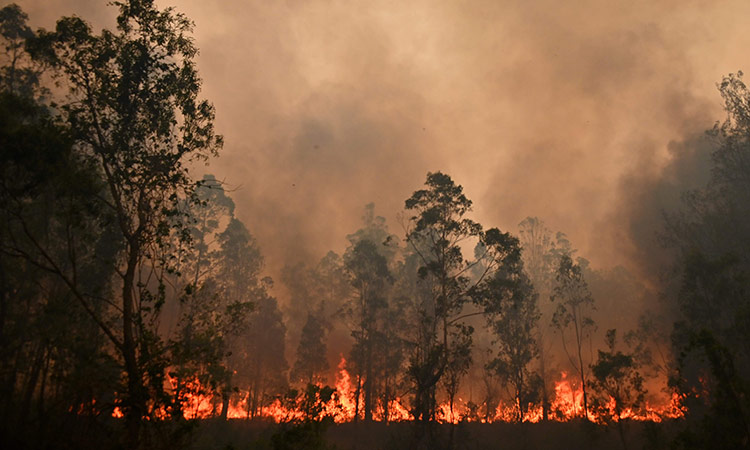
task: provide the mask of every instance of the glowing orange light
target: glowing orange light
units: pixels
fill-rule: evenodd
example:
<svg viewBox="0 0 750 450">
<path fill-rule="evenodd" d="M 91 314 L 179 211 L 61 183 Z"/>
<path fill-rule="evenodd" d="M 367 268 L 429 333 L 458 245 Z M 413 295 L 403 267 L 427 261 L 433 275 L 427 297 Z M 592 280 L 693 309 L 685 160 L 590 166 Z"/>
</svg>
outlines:
<svg viewBox="0 0 750 450">
<path fill-rule="evenodd" d="M 685 413 L 681 397 L 675 392 L 666 404 L 656 405 L 648 402 L 640 409 L 625 408 L 616 414 L 615 400 L 611 397 L 605 407 L 606 416 L 598 416 L 595 412 L 589 411 L 589 419 L 597 423 L 606 423 L 608 419 L 616 421 L 626 419 L 630 420 L 660 422 L 665 419 L 683 417 Z M 323 407 L 323 415 L 331 417 L 337 424 L 354 421 L 358 403 L 362 406 L 362 391 L 356 399 L 356 389 L 352 387 L 352 379 L 346 368 L 346 359 L 342 356 L 338 365 L 334 395 Z M 185 393 L 181 400 L 181 409 L 185 419 L 203 419 L 220 415 L 222 410 L 222 403 L 217 394 L 203 387 L 197 379 L 181 380 L 181 391 Z M 555 382 L 554 397 L 550 403 L 550 420 L 569 421 L 583 416 L 583 394 L 580 384 L 569 379 L 567 372 L 562 372 L 559 381 Z M 278 423 L 302 419 L 305 413 L 292 405 L 285 405 L 279 398 L 269 405 L 262 407 L 256 416 L 270 419 Z M 447 400 L 436 407 L 436 421 L 443 423 L 455 423 L 471 420 L 469 404 L 459 397 L 451 408 Z M 480 422 L 514 422 L 518 420 L 517 406 L 512 403 L 499 403 L 493 416 Z M 248 394 L 228 402 L 227 419 L 249 419 Z M 400 397 L 389 402 L 387 421 L 393 422 L 414 420 Z M 543 419 L 542 405 L 528 404 L 521 421 L 536 423 Z M 386 420 L 383 404 L 375 406 L 372 419 L 379 421 Z M 168 418 L 167 410 L 151 410 L 151 416 L 160 419 Z M 168 376 L 166 389 L 174 392 L 178 381 Z M 117 418 L 124 417 L 122 409 L 116 405 L 111 416 Z"/>
</svg>

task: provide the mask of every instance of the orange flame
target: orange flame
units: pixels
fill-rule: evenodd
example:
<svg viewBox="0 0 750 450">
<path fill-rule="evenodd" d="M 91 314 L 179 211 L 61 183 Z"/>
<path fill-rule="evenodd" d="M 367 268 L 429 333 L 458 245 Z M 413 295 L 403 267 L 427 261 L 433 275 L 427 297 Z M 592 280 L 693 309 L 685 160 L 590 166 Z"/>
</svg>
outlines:
<svg viewBox="0 0 750 450">
<path fill-rule="evenodd" d="M 356 390 L 352 386 L 352 379 L 346 368 L 346 359 L 341 355 L 336 379 L 334 396 L 323 406 L 323 414 L 330 417 L 337 423 L 350 422 L 354 420 L 358 405 L 362 405 L 362 391 L 358 400 Z M 567 372 L 562 372 L 559 381 L 555 382 L 554 397 L 550 404 L 550 420 L 567 421 L 583 416 L 583 394 L 580 384 L 568 378 Z M 183 391 L 191 393 L 185 395 L 181 405 L 183 414 L 186 419 L 203 419 L 222 414 L 222 403 L 220 397 L 203 388 L 197 380 L 182 380 Z M 637 410 L 629 408 L 622 410 L 619 415 L 615 414 L 615 401 L 611 397 L 606 407 L 611 419 L 660 422 L 668 418 L 679 418 L 684 416 L 685 410 L 681 403 L 681 397 L 675 392 L 666 404 L 656 405 L 646 402 L 645 406 Z M 451 409 L 447 401 L 437 406 L 436 419 L 442 423 L 457 423 L 461 421 L 479 420 L 471 417 L 469 403 L 459 397 Z M 281 399 L 277 399 L 272 403 L 261 408 L 259 416 L 279 422 L 302 419 L 304 415 L 302 411 L 292 405 L 284 404 Z M 249 419 L 248 395 L 234 396 L 228 404 L 227 419 Z M 516 405 L 500 403 L 488 422 L 514 422 L 519 418 Z M 389 403 L 387 420 L 391 422 L 412 420 L 412 416 L 399 397 Z M 543 414 L 541 405 L 528 404 L 521 421 L 536 423 L 542 420 Z M 373 412 L 374 420 L 385 421 L 385 411 L 382 405 L 378 405 Z M 598 423 L 605 423 L 607 417 L 600 417 L 589 410 L 589 419 Z M 120 406 L 114 408 L 112 416 L 118 418 L 124 417 Z M 175 391 L 176 379 L 168 377 L 168 390 Z M 167 411 L 160 410 L 153 413 L 156 418 L 167 418 Z"/>
</svg>

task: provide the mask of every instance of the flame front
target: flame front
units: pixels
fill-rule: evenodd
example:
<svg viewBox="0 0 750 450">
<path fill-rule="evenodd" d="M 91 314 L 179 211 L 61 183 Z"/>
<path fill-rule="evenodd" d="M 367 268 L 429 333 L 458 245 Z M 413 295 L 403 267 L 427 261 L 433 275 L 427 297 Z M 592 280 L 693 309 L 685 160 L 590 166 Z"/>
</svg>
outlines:
<svg viewBox="0 0 750 450">
<path fill-rule="evenodd" d="M 363 403 L 362 392 L 357 396 L 357 389 L 352 387 L 352 379 L 346 368 L 346 361 L 342 355 L 338 368 L 334 395 L 322 405 L 322 414 L 331 418 L 337 423 L 353 422 L 358 411 L 361 417 Z M 607 419 L 661 422 L 665 419 L 684 417 L 685 411 L 678 394 L 674 393 L 666 404 L 656 405 L 646 402 L 644 407 L 637 410 L 626 408 L 616 415 L 615 400 L 611 397 L 605 407 L 609 414 L 598 415 L 589 410 L 589 419 L 596 423 L 606 423 Z M 583 392 L 579 383 L 571 380 L 566 372 L 562 372 L 554 388 L 554 397 L 550 403 L 549 419 L 563 422 L 583 417 Z M 222 403 L 220 395 L 212 394 L 201 387 L 197 380 L 182 382 L 183 389 L 190 393 L 183 396 L 181 406 L 182 415 L 187 419 L 205 419 L 222 414 Z M 471 416 L 470 403 L 458 398 L 451 407 L 447 401 L 437 405 L 436 420 L 441 423 L 458 423 L 462 421 L 487 421 Z M 289 405 L 277 398 L 269 405 L 262 407 L 258 416 L 280 423 L 304 419 L 304 413 L 300 408 Z M 226 416 L 230 419 L 250 419 L 247 393 L 243 396 L 235 395 L 229 403 Z M 408 421 L 414 419 L 402 399 L 396 398 L 389 403 L 387 422 Z M 518 407 L 514 404 L 499 403 L 488 422 L 514 422 L 518 420 Z M 543 413 L 541 405 L 528 404 L 521 421 L 535 423 L 542 421 Z M 373 411 L 374 421 L 386 421 L 385 410 L 380 404 Z M 116 406 L 112 415 L 117 418 L 123 417 L 123 411 Z M 167 418 L 166 411 L 160 410 L 152 414 L 158 418 Z M 174 391 L 176 380 L 169 378 L 170 388 Z"/>
</svg>

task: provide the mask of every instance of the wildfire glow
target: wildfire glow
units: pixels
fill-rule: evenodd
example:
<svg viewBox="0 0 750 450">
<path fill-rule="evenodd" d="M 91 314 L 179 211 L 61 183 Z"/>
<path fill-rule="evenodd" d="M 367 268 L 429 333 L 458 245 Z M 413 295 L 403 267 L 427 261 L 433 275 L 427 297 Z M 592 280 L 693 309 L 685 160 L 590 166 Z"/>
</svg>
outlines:
<svg viewBox="0 0 750 450">
<path fill-rule="evenodd" d="M 322 415 L 331 417 L 337 424 L 354 421 L 357 410 L 362 417 L 363 400 L 361 391 L 358 399 L 349 373 L 346 369 L 346 360 L 341 356 L 335 386 L 335 393 L 329 401 L 322 405 Z M 635 411 L 629 408 L 622 410 L 619 415 L 615 414 L 615 401 L 611 397 L 607 406 L 609 416 L 600 417 L 589 410 L 589 419 L 597 423 L 606 423 L 608 418 L 612 420 L 630 420 L 660 422 L 665 419 L 683 417 L 685 412 L 679 396 L 675 393 L 666 404 L 656 405 L 646 402 L 644 406 Z M 569 421 L 583 416 L 583 394 L 580 384 L 569 379 L 567 372 L 562 372 L 559 380 L 555 382 L 554 397 L 550 403 L 549 420 Z M 181 409 L 185 419 L 202 419 L 221 415 L 222 405 L 220 396 L 209 393 L 194 381 L 182 382 L 183 392 L 192 392 L 183 396 Z M 459 398 L 451 408 L 447 401 L 437 405 L 436 420 L 442 423 L 455 423 L 474 420 L 485 421 L 471 417 L 469 403 Z M 304 412 L 292 405 L 286 404 L 279 398 L 263 408 L 257 416 L 281 423 L 304 418 Z M 500 403 L 488 422 L 513 422 L 518 420 L 518 411 L 515 404 Z M 228 402 L 227 419 L 250 419 L 250 414 L 245 395 Z M 388 405 L 388 422 L 411 421 L 412 416 L 401 399 L 397 398 Z M 522 421 L 536 423 L 544 419 L 541 405 L 530 404 L 526 409 Z M 385 411 L 381 404 L 373 412 L 374 420 L 385 421 Z M 115 407 L 112 416 L 119 418 L 124 416 L 121 408 Z M 153 415 L 158 418 L 168 417 L 164 411 L 157 411 Z M 170 389 L 174 392 L 176 380 L 169 377 Z"/>
</svg>

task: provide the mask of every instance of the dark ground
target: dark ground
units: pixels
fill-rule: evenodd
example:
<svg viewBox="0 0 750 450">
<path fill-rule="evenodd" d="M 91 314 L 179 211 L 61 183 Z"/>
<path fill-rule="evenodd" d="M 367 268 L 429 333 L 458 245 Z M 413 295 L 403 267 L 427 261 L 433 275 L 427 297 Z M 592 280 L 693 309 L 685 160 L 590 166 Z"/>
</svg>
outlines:
<svg viewBox="0 0 750 450">
<path fill-rule="evenodd" d="M 422 447 L 432 449 L 501 449 L 505 450 L 550 449 L 654 449 L 667 448 L 678 423 L 626 423 L 624 429 L 625 443 L 621 438 L 616 425 L 604 426 L 577 421 L 564 423 L 555 422 L 514 424 L 504 423 L 487 424 L 467 423 L 453 426 L 453 443 L 451 447 L 451 425 L 436 425 L 433 431 L 433 439 Z M 340 450 L 352 450 L 409 449 L 414 447 L 415 424 L 411 423 L 393 423 L 388 425 L 380 423 L 362 424 L 347 423 L 327 427 L 317 444 L 290 444 L 287 440 L 286 448 L 334 448 Z M 210 420 L 202 422 L 191 439 L 195 450 L 218 450 L 273 449 L 275 443 L 278 449 L 280 425 L 266 422 L 237 420 L 228 421 Z"/>
</svg>

